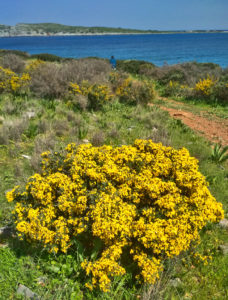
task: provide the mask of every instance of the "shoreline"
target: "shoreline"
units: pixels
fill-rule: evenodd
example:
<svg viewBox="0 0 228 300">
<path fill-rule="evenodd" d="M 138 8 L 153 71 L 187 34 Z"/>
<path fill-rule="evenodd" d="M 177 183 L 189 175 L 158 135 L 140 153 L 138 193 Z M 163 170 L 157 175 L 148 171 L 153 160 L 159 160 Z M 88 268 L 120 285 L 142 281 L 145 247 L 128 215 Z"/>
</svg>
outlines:
<svg viewBox="0 0 228 300">
<path fill-rule="evenodd" d="M 212 31 L 198 32 L 194 31 L 190 32 L 188 31 L 178 32 L 172 31 L 170 32 L 158 32 L 138 33 L 114 33 L 116 32 L 110 33 L 72 33 L 74 34 L 69 33 L 63 34 L 65 33 L 49 34 L 24 34 L 6 35 L 0 34 L 0 38 L 23 37 L 54 37 L 59 36 L 57 37 L 72 36 L 106 36 L 125 35 L 153 35 L 164 34 L 162 35 L 169 34 L 218 34 L 223 33 L 228 34 L 228 31 Z"/>
</svg>

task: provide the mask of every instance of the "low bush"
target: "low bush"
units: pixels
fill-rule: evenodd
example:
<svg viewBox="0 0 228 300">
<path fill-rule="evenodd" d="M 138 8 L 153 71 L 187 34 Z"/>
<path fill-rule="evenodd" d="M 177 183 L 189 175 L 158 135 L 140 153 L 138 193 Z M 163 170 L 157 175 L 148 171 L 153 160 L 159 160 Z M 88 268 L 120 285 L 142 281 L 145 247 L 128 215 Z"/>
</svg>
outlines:
<svg viewBox="0 0 228 300">
<path fill-rule="evenodd" d="M 77 97 L 76 100 L 78 100 L 78 105 L 80 105 L 79 101 L 81 100 L 81 105 L 85 105 L 89 108 L 87 109 L 92 109 L 97 110 L 102 108 L 104 104 L 112 100 L 113 95 L 112 95 L 110 90 L 108 86 L 107 85 L 103 85 L 95 84 L 90 85 L 88 81 L 84 81 L 80 86 L 76 83 L 70 83 L 70 93 Z M 86 96 L 88 101 L 88 104 L 84 101 L 82 102 L 81 96 Z"/>
<path fill-rule="evenodd" d="M 208 76 L 207 78 L 201 79 L 197 82 L 195 86 L 195 90 L 199 97 L 203 98 L 204 97 L 210 97 L 212 94 L 213 88 L 216 83 L 216 81 L 212 78 Z"/>
<path fill-rule="evenodd" d="M 24 73 L 20 76 L 16 74 L 16 73 L 9 69 L 4 68 L 0 66 L 0 93 L 7 92 L 5 93 L 10 93 L 14 95 L 22 94 L 27 92 L 31 79 L 30 75 L 26 73 Z"/>
<path fill-rule="evenodd" d="M 26 66 L 25 69 L 26 73 L 30 73 L 28 74 L 32 75 L 42 63 L 43 65 L 44 63 L 45 62 L 39 59 L 34 59 L 36 60 L 29 61 Z"/>
<path fill-rule="evenodd" d="M 116 90 L 116 94 L 119 98 L 121 102 L 132 104 L 148 104 L 155 96 L 155 92 L 152 83 L 147 81 L 142 81 L 134 80 L 130 78 L 125 79 Z"/>
<path fill-rule="evenodd" d="M 109 63 L 102 59 L 88 58 L 84 58 L 86 59 L 75 60 L 62 64 L 61 73 L 62 71 L 62 78 L 66 78 L 65 79 L 68 83 L 71 82 L 76 82 L 79 84 L 83 81 L 88 81 L 91 83 L 100 83 L 105 84 L 108 80 L 108 76 L 111 71 L 111 67 Z"/>
<path fill-rule="evenodd" d="M 147 72 L 148 74 L 148 70 L 152 69 L 156 66 L 153 64 L 148 62 L 137 60 L 117 60 L 117 69 L 128 73 L 135 74 L 141 74 L 146 75 L 145 73 Z"/>
<path fill-rule="evenodd" d="M 31 58 L 34 59 L 40 60 L 48 62 L 62 62 L 63 60 L 63 58 L 59 56 L 53 54 L 45 53 L 41 53 L 39 54 L 35 54 L 31 55 Z"/>
<path fill-rule="evenodd" d="M 123 72 L 115 71 L 116 72 L 111 72 L 109 75 L 109 81 L 111 84 L 113 93 L 116 93 L 116 91 L 123 83 L 129 76 L 128 74 Z"/>
<path fill-rule="evenodd" d="M 44 61 L 38 60 L 27 66 L 27 70 L 32 71 L 32 78 L 30 88 L 33 94 L 38 97 L 42 97 L 51 99 L 60 98 L 65 98 L 68 93 L 69 83 L 72 82 L 76 82 L 79 84 L 84 81 L 87 81 L 91 83 L 98 82 L 96 83 L 108 81 L 108 73 L 111 69 L 109 65 L 105 61 L 96 59 L 86 59 L 84 60 L 75 60 L 70 63 L 68 62 L 60 64 L 50 63 L 51 62 L 41 63 Z M 82 104 L 83 108 L 85 106 Z"/>
<path fill-rule="evenodd" d="M 7 54 L 3 56 L 1 62 L 1 66 L 4 68 L 10 69 L 16 73 L 23 73 L 25 67 L 25 63 L 24 58 L 23 60 L 20 56 L 13 54 Z"/>
<path fill-rule="evenodd" d="M 5 55 L 12 54 L 19 56 L 22 58 L 26 59 L 30 57 L 30 54 L 26 52 L 18 50 L 12 50 L 0 49 L 0 57 L 4 57 Z"/>
<path fill-rule="evenodd" d="M 4 121 L 2 126 L 0 128 L 0 144 L 3 144 L 8 145 L 10 141 L 20 141 L 22 137 L 23 132 L 24 133 L 28 126 L 28 122 L 24 119 L 20 119 L 18 118 L 16 119 L 8 120 Z"/>
<path fill-rule="evenodd" d="M 63 153 L 43 152 L 43 170 L 41 174 L 36 174 L 29 178 L 25 189 L 18 186 L 6 194 L 8 201 L 15 201 L 14 218 L 19 237 L 25 237 L 31 242 L 37 242 L 50 251 L 55 253 L 59 251 L 67 252 L 70 247 L 78 247 L 83 248 L 83 261 L 81 265 L 90 280 L 85 284 L 89 288 L 98 287 L 107 292 L 112 278 L 130 272 L 139 282 L 154 283 L 163 267 L 164 260 L 178 255 L 192 246 L 195 242 L 199 241 L 199 231 L 208 221 L 216 222 L 224 218 L 222 205 L 211 195 L 204 177 L 198 170 L 197 160 L 189 155 L 185 148 L 178 150 L 158 144 L 154 144 L 151 140 L 136 140 L 132 146 L 123 146 L 114 148 L 110 146 L 94 147 L 90 144 L 84 144 L 77 147 L 73 144 L 68 145 Z"/>
<path fill-rule="evenodd" d="M 151 70 L 148 74 L 152 78 L 160 83 L 160 84 L 165 85 L 169 84 L 170 81 L 177 82 L 178 84 L 185 85 L 192 87 L 202 78 L 207 78 L 208 76 L 217 80 L 222 74 L 222 70 L 220 66 L 216 64 L 208 63 L 187 62 L 187 63 L 178 64 L 174 65 L 165 65 L 162 67 L 157 67 Z"/>
<path fill-rule="evenodd" d="M 171 81 L 163 88 L 162 93 L 163 96 L 168 96 L 181 97 L 187 99 L 203 100 L 209 103 L 217 102 L 223 105 L 227 104 L 228 100 L 228 86 L 227 82 L 224 82 L 220 80 L 217 80 L 209 76 L 199 80 L 193 87 L 186 85 L 182 85 L 175 81 Z"/>
<path fill-rule="evenodd" d="M 214 86 L 213 87 L 212 92 L 212 96 L 214 100 L 219 102 L 220 103 L 224 105 L 227 105 L 228 103 L 228 79 L 227 82 L 221 82 L 223 81 L 216 82 Z"/>
<path fill-rule="evenodd" d="M 30 87 L 31 92 L 37 97 L 42 98 L 46 98 L 51 99 L 60 98 L 64 97 L 66 93 L 68 88 L 67 84 L 65 80 L 62 76 L 60 69 L 61 67 L 58 65 L 51 63 L 46 63 L 42 64 L 42 62 L 36 69 L 34 73 L 33 71 Z"/>
</svg>

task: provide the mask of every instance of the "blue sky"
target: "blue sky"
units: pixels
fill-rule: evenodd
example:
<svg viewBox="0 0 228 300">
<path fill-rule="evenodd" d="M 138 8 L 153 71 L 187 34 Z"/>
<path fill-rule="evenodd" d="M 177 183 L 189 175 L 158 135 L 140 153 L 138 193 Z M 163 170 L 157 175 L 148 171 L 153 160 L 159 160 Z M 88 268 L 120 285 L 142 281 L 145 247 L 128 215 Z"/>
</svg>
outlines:
<svg viewBox="0 0 228 300">
<path fill-rule="evenodd" d="M 29 23 L 52 22 L 70 25 L 95 26 L 102 26 L 146 29 L 170 30 L 187 29 L 185 30 L 198 29 L 228 29 L 228 0 L 117 0 L 113 1 L 105 0 L 14 0 L 0 0 L 0 24 L 14 25 L 17 23 Z"/>
</svg>

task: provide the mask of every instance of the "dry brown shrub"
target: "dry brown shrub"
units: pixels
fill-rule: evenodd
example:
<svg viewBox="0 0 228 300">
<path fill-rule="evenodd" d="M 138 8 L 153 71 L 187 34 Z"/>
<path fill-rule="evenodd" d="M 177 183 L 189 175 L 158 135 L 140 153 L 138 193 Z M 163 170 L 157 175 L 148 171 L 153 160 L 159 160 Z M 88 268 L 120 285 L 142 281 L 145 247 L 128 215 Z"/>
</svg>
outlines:
<svg viewBox="0 0 228 300">
<path fill-rule="evenodd" d="M 13 100 L 9 98 L 8 100 L 3 103 L 1 110 L 3 114 L 7 115 L 11 115 L 17 112 L 17 108 L 16 104 Z"/>
<path fill-rule="evenodd" d="M 49 132 L 48 134 L 43 135 L 39 135 L 35 138 L 34 145 L 34 150 L 31 159 L 30 164 L 34 171 L 39 172 L 41 171 L 41 153 L 43 153 L 45 151 L 53 151 L 55 147 L 56 143 L 55 137 L 53 133 Z"/>
<path fill-rule="evenodd" d="M 0 144 L 6 144 L 6 146 L 9 142 L 10 141 L 20 141 L 22 133 L 25 131 L 28 126 L 28 122 L 24 119 L 18 119 L 9 120 L 5 120 L 0 128 Z"/>
<path fill-rule="evenodd" d="M 51 126 L 50 122 L 46 119 L 40 119 L 38 122 L 37 127 L 39 135 L 40 134 L 45 133 L 50 130 Z"/>
<path fill-rule="evenodd" d="M 72 111 L 68 111 L 66 114 L 67 119 L 69 122 L 73 122 L 75 119 L 75 113 Z"/>
<path fill-rule="evenodd" d="M 64 98 L 67 94 L 70 82 L 74 82 L 79 83 L 85 80 L 92 82 L 101 82 L 108 81 L 108 73 L 112 70 L 108 63 L 103 60 L 97 59 L 83 59 L 81 60 L 73 60 L 62 64 L 50 63 L 41 64 L 36 70 L 33 74 L 30 87 L 35 96 L 53 99 L 60 98 Z M 79 102 L 84 108 L 85 104 L 80 101 Z"/>
<path fill-rule="evenodd" d="M 173 65 L 165 65 L 161 67 L 157 67 L 148 71 L 147 76 L 151 77 L 156 80 L 157 80 L 162 84 L 167 84 L 171 81 L 180 83 L 181 84 L 186 84 L 190 86 L 194 86 L 196 82 L 203 78 L 207 78 L 209 76 L 217 80 L 222 74 L 222 70 L 220 66 L 212 63 L 205 63 L 189 62 L 186 63 L 179 64 Z"/>
<path fill-rule="evenodd" d="M 111 130 L 108 134 L 109 137 L 113 139 L 117 139 L 119 136 L 119 132 L 117 128 L 115 128 L 111 129 Z"/>
<path fill-rule="evenodd" d="M 61 66 L 54 63 L 44 63 L 46 64 L 41 64 L 34 73 L 32 77 L 30 88 L 33 94 L 38 97 L 43 98 L 56 99 L 64 97 L 67 91 L 68 87 L 61 73 Z"/>
<path fill-rule="evenodd" d="M 67 62 L 62 65 L 61 72 L 63 79 L 64 77 L 67 82 L 73 82 L 80 83 L 85 80 L 87 80 L 92 83 L 103 83 L 108 80 L 108 75 L 111 71 L 111 67 L 109 63 L 101 59 L 91 58 L 86 58 L 84 59 L 76 60 L 69 62 Z"/>
<path fill-rule="evenodd" d="M 25 67 L 25 63 L 23 59 L 17 55 L 9 53 L 3 56 L 1 61 L 1 65 L 5 68 L 11 69 L 13 71 L 20 74 L 21 73 L 23 72 Z"/>
<path fill-rule="evenodd" d="M 75 110 L 79 110 L 84 111 L 88 108 L 88 97 L 80 94 L 76 95 L 70 94 L 69 97 L 68 102 L 70 103 L 70 107 Z"/>
<path fill-rule="evenodd" d="M 98 131 L 94 133 L 92 137 L 92 141 L 91 139 L 93 145 L 96 146 L 102 146 L 104 144 L 105 136 L 104 132 L 102 131 Z"/>
<path fill-rule="evenodd" d="M 79 127 L 80 126 L 82 122 L 82 118 L 81 115 L 76 113 L 72 111 L 68 111 L 66 114 L 67 120 L 73 124 L 73 126 Z"/>
<path fill-rule="evenodd" d="M 79 114 L 74 114 L 74 117 L 71 121 L 73 126 L 79 128 L 82 124 L 83 126 L 84 121 L 81 115 Z"/>
<path fill-rule="evenodd" d="M 58 119 L 57 121 L 57 119 L 53 121 L 52 127 L 57 136 L 61 136 L 65 135 L 68 130 L 69 132 L 69 127 L 68 123 L 66 119 Z"/>
<path fill-rule="evenodd" d="M 74 101 L 76 101 L 76 104 L 79 108 L 80 109 L 83 111 L 85 111 L 88 106 L 88 98 L 86 96 L 82 95 L 77 95 L 77 96 Z"/>
</svg>

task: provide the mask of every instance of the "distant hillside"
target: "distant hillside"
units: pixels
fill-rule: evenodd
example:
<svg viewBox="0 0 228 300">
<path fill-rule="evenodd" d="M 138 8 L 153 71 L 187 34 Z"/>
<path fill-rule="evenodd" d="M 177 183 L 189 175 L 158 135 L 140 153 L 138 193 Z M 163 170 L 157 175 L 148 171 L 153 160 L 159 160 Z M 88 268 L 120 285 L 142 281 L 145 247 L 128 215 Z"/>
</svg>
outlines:
<svg viewBox="0 0 228 300">
<path fill-rule="evenodd" d="M 61 35 L 76 35 L 111 34 L 141 34 L 164 33 L 198 33 L 209 32 L 207 33 L 216 32 L 225 32 L 225 30 L 211 30 L 203 31 L 205 30 L 183 31 L 168 31 L 148 30 L 128 29 L 124 28 L 102 27 L 94 27 L 76 26 L 72 26 L 53 23 L 39 23 L 35 24 L 23 23 L 19 23 L 14 26 L 0 25 L 0 37 L 17 36 L 38 36 Z"/>
<path fill-rule="evenodd" d="M 154 33 L 158 31 L 147 30 L 127 29 L 120 28 L 104 27 L 93 27 L 75 26 L 71 26 L 53 23 L 48 23 L 28 24 L 20 23 L 13 26 L 0 25 L 0 36 L 23 36 L 56 35 L 69 35 L 92 34 L 131 34 L 150 33 Z"/>
</svg>

